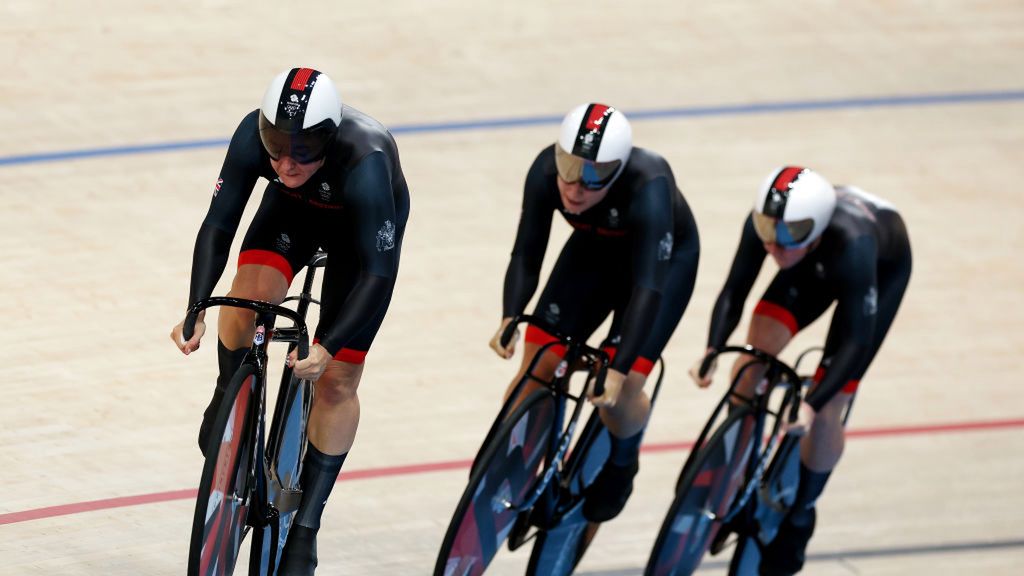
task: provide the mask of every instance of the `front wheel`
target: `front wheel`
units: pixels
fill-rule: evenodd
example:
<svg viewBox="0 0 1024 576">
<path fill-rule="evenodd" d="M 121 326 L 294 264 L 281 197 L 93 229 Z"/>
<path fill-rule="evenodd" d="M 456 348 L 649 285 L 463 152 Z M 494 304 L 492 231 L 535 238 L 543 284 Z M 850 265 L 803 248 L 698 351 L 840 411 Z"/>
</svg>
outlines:
<svg viewBox="0 0 1024 576">
<path fill-rule="evenodd" d="M 243 364 L 235 374 L 227 388 L 212 428 L 196 505 L 192 530 L 187 573 L 191 576 L 219 576 L 232 574 L 242 542 L 248 530 L 247 517 L 255 484 L 253 477 L 255 412 L 257 380 L 252 364 Z"/>
<path fill-rule="evenodd" d="M 730 511 L 743 481 L 754 443 L 755 416 L 748 406 L 734 408 L 694 458 L 693 464 L 683 478 L 676 496 L 666 516 L 654 546 L 645 572 L 647 576 L 689 575 L 696 570 L 721 524 L 721 519 Z"/>
<path fill-rule="evenodd" d="M 596 534 L 601 523 L 583 521 L 572 523 L 564 523 L 552 529 L 538 532 L 526 573 L 529 576 L 567 576 L 572 574 Z"/>
<path fill-rule="evenodd" d="M 291 376 L 286 378 L 287 385 L 280 390 L 271 429 L 266 456 L 269 464 L 267 490 L 268 505 L 273 505 L 278 513 L 276 517 L 270 518 L 270 525 L 253 531 L 252 554 L 250 558 L 250 574 L 272 574 L 275 567 L 280 565 L 280 558 L 292 523 L 301 501 L 302 493 L 300 483 L 302 460 L 307 444 L 307 424 L 312 404 L 313 386 L 311 382 Z"/>
<path fill-rule="evenodd" d="M 555 419 L 555 400 L 549 391 L 539 390 L 529 395 L 498 428 L 491 441 L 481 455 L 456 509 L 440 549 L 434 572 L 435 576 L 478 576 L 482 574 L 508 536 L 517 517 L 517 512 L 508 508 L 522 503 L 536 483 L 537 477 L 543 466 L 551 434 L 557 430 Z"/>
</svg>

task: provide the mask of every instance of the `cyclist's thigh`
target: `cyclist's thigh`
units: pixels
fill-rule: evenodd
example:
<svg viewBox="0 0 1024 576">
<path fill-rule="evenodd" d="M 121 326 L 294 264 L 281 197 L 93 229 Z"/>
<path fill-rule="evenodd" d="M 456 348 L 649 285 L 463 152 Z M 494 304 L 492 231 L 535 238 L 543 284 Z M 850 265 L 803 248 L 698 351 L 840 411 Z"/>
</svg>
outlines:
<svg viewBox="0 0 1024 576">
<path fill-rule="evenodd" d="M 878 291 L 876 321 L 871 347 L 858 368 L 852 375 L 843 392 L 853 393 L 881 347 L 898 311 L 908 284 L 911 271 L 911 260 L 908 246 L 904 256 L 893 262 L 880 263 L 877 275 L 877 287 Z M 826 348 L 826 354 L 830 357 L 839 343 L 840 333 L 834 336 L 830 333 L 829 344 Z"/>
<path fill-rule="evenodd" d="M 752 323 L 760 317 L 774 320 L 785 327 L 791 337 L 820 317 L 835 300 L 834 291 L 828 286 L 823 274 L 818 274 L 813 263 L 807 259 L 790 269 L 779 271 L 754 309 Z M 782 350 L 765 350 L 774 353 Z"/>
<path fill-rule="evenodd" d="M 268 189 L 264 194 L 262 202 L 243 240 L 238 262 L 238 274 L 247 286 L 254 282 L 261 286 L 270 281 L 279 289 L 281 285 L 268 270 L 276 270 L 283 277 L 285 294 L 293 277 L 306 263 L 312 255 L 316 246 L 310 229 L 308 213 L 300 202 L 285 196 L 279 191 Z M 281 293 L 279 301 L 285 297 Z"/>
<path fill-rule="evenodd" d="M 354 250 L 340 242 L 327 246 L 328 257 L 325 269 L 322 289 L 320 318 L 315 335 L 317 339 L 322 339 L 343 311 L 343 306 L 358 281 L 361 271 L 361 266 Z M 387 292 L 384 299 L 369 322 L 347 342 L 345 346 L 335 354 L 334 360 L 345 363 L 362 364 L 387 313 L 393 293 L 397 275 L 397 269 L 386 287 Z M 397 236 L 395 249 L 400 252 L 402 238 Z"/>
<path fill-rule="evenodd" d="M 658 313 L 655 318 L 648 337 L 641 346 L 639 355 L 630 370 L 645 375 L 649 374 L 682 317 L 694 289 L 699 255 L 699 250 L 695 235 L 690 245 L 677 247 L 671 258 L 670 267 L 663 284 Z M 617 297 L 612 321 L 608 334 L 600 346 L 614 355 L 621 338 L 621 329 L 622 319 L 629 302 L 631 294 L 631 286 L 627 286 L 625 291 Z"/>
<path fill-rule="evenodd" d="M 658 313 L 654 320 L 650 334 L 640 351 L 640 357 L 652 363 L 658 359 L 681 319 L 692 295 L 695 284 L 699 254 L 699 250 L 695 247 L 690 249 L 684 248 L 673 253 L 670 263 L 670 268 L 664 284 Z"/>
<path fill-rule="evenodd" d="M 774 355 L 779 354 L 797 333 L 820 317 L 833 302 L 835 296 L 811 265 L 804 266 L 798 265 L 790 269 L 779 271 L 754 309 L 748 333 L 747 343 Z M 742 394 L 749 394 L 759 375 L 760 371 L 748 371 L 740 389 Z M 749 357 L 740 356 L 733 367 L 733 375 L 749 361 Z"/>
<path fill-rule="evenodd" d="M 620 243 L 601 238 L 592 238 L 580 232 L 574 232 L 565 244 L 538 302 L 534 314 L 542 317 L 567 335 L 584 339 L 590 336 L 614 308 L 624 289 L 628 290 L 628 251 Z M 537 328 L 531 327 L 527 329 L 527 341 L 543 344 L 538 338 L 543 339 L 547 335 Z"/>
</svg>

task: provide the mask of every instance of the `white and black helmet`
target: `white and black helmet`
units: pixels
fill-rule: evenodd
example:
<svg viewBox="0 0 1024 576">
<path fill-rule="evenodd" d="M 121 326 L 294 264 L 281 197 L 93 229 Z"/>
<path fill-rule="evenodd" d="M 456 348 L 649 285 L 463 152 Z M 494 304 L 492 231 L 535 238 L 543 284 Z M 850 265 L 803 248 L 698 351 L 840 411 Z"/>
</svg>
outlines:
<svg viewBox="0 0 1024 576">
<path fill-rule="evenodd" d="M 264 95 L 259 120 L 260 138 L 270 157 L 276 160 L 285 154 L 301 164 L 316 161 L 325 155 L 341 121 L 342 113 L 342 103 L 333 81 L 325 74 L 310 68 L 294 68 L 276 75 Z"/>
<path fill-rule="evenodd" d="M 559 175 L 565 181 L 571 183 L 579 181 L 583 187 L 594 191 L 609 187 L 621 173 L 629 159 L 632 149 L 632 130 L 629 122 L 622 112 L 607 105 L 596 103 L 578 105 L 566 115 L 562 121 L 560 135 L 555 147 L 556 163 Z"/>
<path fill-rule="evenodd" d="M 834 187 L 819 174 L 807 168 L 796 166 L 786 166 L 774 170 L 764 182 L 758 191 L 753 211 L 753 221 L 757 234 L 763 242 L 776 244 L 784 248 L 801 248 L 807 246 L 821 235 L 827 227 L 836 207 L 837 195 Z"/>
</svg>

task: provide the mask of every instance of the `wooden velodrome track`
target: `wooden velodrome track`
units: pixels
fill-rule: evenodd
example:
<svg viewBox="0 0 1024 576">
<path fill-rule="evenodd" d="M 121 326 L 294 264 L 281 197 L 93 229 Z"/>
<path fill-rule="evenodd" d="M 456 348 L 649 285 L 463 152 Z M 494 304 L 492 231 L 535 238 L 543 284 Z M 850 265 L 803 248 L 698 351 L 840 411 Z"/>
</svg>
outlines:
<svg viewBox="0 0 1024 576">
<path fill-rule="evenodd" d="M 913 279 L 894 329 L 861 389 L 846 455 L 823 500 L 806 574 L 1020 574 L 1024 558 L 1024 414 L 1019 368 L 1024 346 L 1024 201 L 1024 5 L 1014 0 L 920 2 L 880 1 L 574 3 L 439 1 L 301 3 L 102 1 L 96 5 L 36 0 L 8 0 L 0 6 L 0 230 L 3 334 L 0 357 L 0 574 L 182 574 L 201 460 L 193 439 L 217 366 L 212 334 L 198 355 L 183 358 L 166 337 L 184 307 L 193 242 L 222 160 L 226 139 L 276 72 L 294 65 L 315 66 L 333 75 L 346 101 L 394 127 L 413 198 L 396 299 L 369 358 L 361 391 L 363 417 L 357 442 L 326 512 L 319 550 L 323 574 L 427 574 L 466 478 L 466 470 L 514 369 L 485 346 L 499 320 L 502 280 L 517 222 L 522 180 L 533 155 L 555 138 L 557 119 L 577 102 L 605 100 L 632 116 L 636 143 L 666 155 L 698 220 L 703 249 L 695 296 L 666 352 L 668 379 L 650 426 L 636 493 L 622 516 L 602 528 L 578 573 L 603 576 L 640 574 L 686 452 L 721 389 L 699 392 L 683 374 L 703 346 L 710 309 L 731 260 L 742 219 L 763 176 L 778 163 L 803 163 L 838 183 L 854 183 L 895 203 L 907 219 L 915 254 Z M 505 552 L 488 573 L 521 575 L 528 554 Z M 826 325 L 819 321 L 796 344 L 820 341 Z M 568 227 L 556 224 L 547 269 Z M 711 559 L 701 573 L 724 573 L 722 560 Z"/>
</svg>

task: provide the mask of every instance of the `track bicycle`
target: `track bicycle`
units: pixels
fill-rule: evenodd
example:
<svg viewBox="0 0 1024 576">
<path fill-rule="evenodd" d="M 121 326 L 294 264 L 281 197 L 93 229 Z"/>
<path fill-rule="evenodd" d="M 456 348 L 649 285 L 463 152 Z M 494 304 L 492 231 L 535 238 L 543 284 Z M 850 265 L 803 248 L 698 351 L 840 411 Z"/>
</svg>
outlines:
<svg viewBox="0 0 1024 576">
<path fill-rule="evenodd" d="M 697 569 L 706 552 L 717 554 L 731 544 L 736 544 L 729 574 L 756 575 L 760 558 L 760 548 L 772 541 L 795 498 L 799 480 L 800 436 L 783 432 L 783 422 L 796 422 L 804 389 L 812 379 L 799 376 L 796 371 L 807 354 L 821 349 L 813 348 L 801 353 L 793 367 L 770 354 L 750 346 L 727 346 L 708 354 L 699 371 L 704 375 L 718 356 L 725 353 L 742 353 L 754 358 L 742 366 L 701 432 L 683 467 L 676 485 L 676 495 L 666 515 L 651 553 L 645 572 L 647 576 L 689 575 Z M 756 366 L 764 367 L 765 371 L 750 397 L 741 394 L 736 390 L 747 371 Z"/>
<path fill-rule="evenodd" d="M 570 574 L 582 557 L 600 525 L 582 517 L 583 492 L 596 477 L 610 454 L 610 440 L 597 410 L 592 410 L 576 440 L 572 445 L 585 402 L 586 382 L 595 381 L 595 394 L 600 396 L 609 361 L 608 352 L 588 346 L 584 341 L 563 335 L 540 317 L 520 315 L 509 324 L 502 337 L 502 344 L 509 343 L 518 324 L 527 321 L 557 338 L 541 347 L 499 412 L 472 464 L 469 482 L 455 510 L 439 552 L 434 572 L 435 576 L 477 576 L 482 574 L 505 542 L 514 551 L 530 541 L 534 542 L 526 574 L 556 576 Z M 544 353 L 558 345 L 566 350 L 550 381 L 535 376 L 535 370 Z M 575 373 L 585 374 L 583 389 L 578 395 L 570 392 L 570 380 Z M 652 399 L 659 391 L 665 367 L 661 364 Z"/>
<path fill-rule="evenodd" d="M 199 312 L 209 307 L 226 306 L 255 310 L 255 333 L 251 348 L 227 386 L 211 430 L 194 514 L 187 571 L 190 576 L 217 576 L 233 574 L 244 538 L 252 531 L 249 575 L 273 576 L 276 572 L 291 523 L 301 501 L 300 477 L 307 439 L 307 425 L 313 398 L 312 382 L 294 377 L 291 367 L 285 366 L 268 435 L 266 429 L 267 346 L 269 342 L 287 342 L 289 353 L 297 347 L 299 360 L 308 355 L 308 331 L 304 320 L 310 304 L 320 304 L 311 296 L 316 269 L 325 266 L 327 254 L 319 252 L 309 261 L 301 293 L 284 301 L 297 301 L 296 310 L 263 302 L 227 297 L 213 297 L 196 302 L 188 309 L 183 334 L 186 340 L 192 336 Z M 274 328 L 275 320 L 279 315 L 291 320 L 293 326 Z"/>
</svg>

